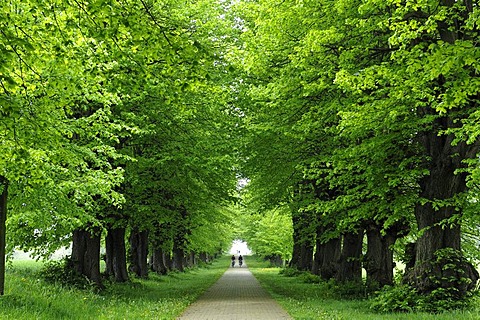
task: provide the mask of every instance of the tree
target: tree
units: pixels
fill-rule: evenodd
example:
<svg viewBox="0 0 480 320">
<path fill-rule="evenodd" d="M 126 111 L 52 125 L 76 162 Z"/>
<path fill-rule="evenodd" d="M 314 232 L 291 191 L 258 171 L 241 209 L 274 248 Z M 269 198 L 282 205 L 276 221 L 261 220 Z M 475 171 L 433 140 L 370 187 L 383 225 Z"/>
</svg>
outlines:
<svg viewBox="0 0 480 320">
<path fill-rule="evenodd" d="M 202 1 L 187 8 L 183 3 L 173 2 L 164 6 L 142 3 L 147 15 L 157 28 L 161 22 L 171 24 L 171 34 L 165 34 L 164 28 L 159 28 L 157 53 L 165 49 L 167 57 L 174 48 L 174 55 L 166 61 L 147 62 L 144 66 L 152 80 L 147 79 L 140 87 L 135 99 L 129 102 L 129 110 L 135 110 L 137 127 L 141 128 L 137 135 L 125 143 L 125 152 L 135 157 L 137 161 L 126 167 L 127 182 L 125 191 L 131 229 L 140 232 L 148 231 L 157 247 L 151 248 L 154 252 L 163 249 L 168 256 L 173 246 L 162 244 L 162 240 L 168 243 L 176 236 L 177 240 L 172 243 L 178 246 L 182 241 L 182 248 L 176 247 L 178 265 L 182 268 L 184 252 L 195 245 L 188 244 L 188 237 L 193 234 L 196 225 L 204 222 L 196 220 L 196 216 L 215 216 L 224 200 L 231 201 L 230 192 L 234 185 L 233 160 L 226 150 L 231 149 L 231 131 L 225 92 L 227 91 L 225 70 L 215 47 L 218 41 L 216 33 L 212 33 L 213 21 L 200 26 L 200 21 L 207 21 L 213 17 L 215 22 L 216 6 L 206 10 Z M 157 238 L 157 228 L 169 228 L 168 232 L 159 232 L 164 235 Z M 147 50 L 144 57 L 149 57 L 151 52 Z M 165 64 L 169 65 L 169 71 L 165 72 Z M 137 262 L 132 267 L 139 269 Z"/>
<path fill-rule="evenodd" d="M 274 210 L 270 210 L 265 212 L 250 212 L 244 209 L 242 213 L 244 216 L 243 221 L 238 228 L 241 230 L 240 237 L 246 241 L 253 252 L 257 255 L 269 260 L 272 264 L 281 265 L 285 262 L 291 259 L 292 249 L 293 244 L 292 239 L 292 222 L 288 208 L 285 207 Z"/>
<path fill-rule="evenodd" d="M 433 6 L 420 9 L 421 18 L 412 17 L 412 21 L 420 22 L 419 27 L 407 33 L 402 29 L 401 33 L 408 34 L 411 41 L 400 46 L 398 62 L 409 64 L 412 60 L 425 65 L 424 69 L 418 76 L 419 81 L 411 87 L 417 89 L 419 84 L 427 87 L 430 99 L 417 109 L 419 119 L 430 119 L 430 128 L 417 134 L 417 141 L 428 158 L 423 165 L 429 172 L 419 182 L 421 190 L 420 194 L 421 200 L 415 208 L 415 214 L 419 229 L 422 233 L 417 242 L 414 268 L 407 273 L 407 278 L 420 292 L 429 293 L 443 287 L 455 297 L 463 297 L 478 279 L 478 273 L 473 266 L 463 259 L 460 245 L 461 233 L 461 226 L 456 219 L 462 212 L 467 175 L 463 170 L 466 160 L 475 158 L 478 152 L 479 142 L 478 138 L 465 136 L 464 124 L 475 118 L 478 104 L 478 94 L 477 76 L 471 59 L 477 55 L 473 40 L 478 34 L 478 30 L 470 23 L 475 17 L 472 2 L 457 3 L 453 1 L 438 1 L 436 10 L 432 11 Z M 422 40 L 417 44 L 423 24 L 432 26 Z M 397 15 L 401 10 L 403 15 L 410 13 L 412 8 L 397 8 Z M 407 72 L 418 71 L 418 65 L 414 64 Z M 449 57 L 439 64 L 439 56 Z M 427 54 L 421 56 L 422 51 Z M 451 264 L 456 265 L 450 269 Z M 399 15 L 394 16 L 399 19 Z"/>
<path fill-rule="evenodd" d="M 463 296 L 472 285 L 462 285 L 460 279 L 465 278 L 467 283 L 474 283 L 477 277 L 472 267 L 457 254 L 451 254 L 460 250 L 460 220 L 462 209 L 467 206 L 465 195 L 468 173 L 467 162 L 477 167 L 478 135 L 470 124 L 478 117 L 475 107 L 478 102 L 475 66 L 472 57 L 477 57 L 476 46 L 472 41 L 477 35 L 473 4 L 444 1 L 401 4 L 396 2 L 324 1 L 304 3 L 263 1 L 245 4 L 253 12 L 245 17 L 244 42 L 240 48 L 245 77 L 251 84 L 250 96 L 252 103 L 245 109 L 251 142 L 248 165 L 257 169 L 251 173 L 252 185 L 262 185 L 269 197 L 260 194 L 267 206 L 287 199 L 288 192 L 304 180 L 314 181 L 310 200 L 305 202 L 291 201 L 298 212 L 316 212 L 318 227 L 315 237 L 325 244 L 338 238 L 363 234 L 362 229 L 367 227 L 369 251 L 365 260 L 369 279 L 385 284 L 392 280 L 378 278 L 378 265 L 392 266 L 391 244 L 410 230 L 413 237 L 418 237 L 416 266 L 406 277 L 420 291 L 427 294 L 439 288 L 458 290 L 458 296 Z M 448 259 L 449 254 L 460 272 L 440 271 Z M 282 172 L 295 172 L 288 179 L 274 180 Z M 275 168 L 275 156 L 280 154 L 282 161 L 283 169 Z M 428 270 L 434 270 L 434 281 L 429 281 Z M 452 282 L 443 280 L 447 274 L 453 275 Z M 447 57 L 444 63 L 439 63 L 441 56 Z M 268 141 L 268 148 L 258 141 Z M 362 236 L 354 242 L 361 245 Z M 433 239 L 445 239 L 441 244 Z"/>
<path fill-rule="evenodd" d="M 0 264 L 0 295 L 4 295 L 5 273 L 5 259 L 6 237 L 6 225 L 7 207 L 8 189 L 8 185 L 6 180 L 4 177 L 0 177 L 1 187 L 2 185 L 2 190 L 0 198 L 0 259 L 1 257 Z"/>
<path fill-rule="evenodd" d="M 18 243 L 25 248 L 37 241 L 45 245 L 48 235 L 60 233 L 64 226 L 76 224 L 73 207 L 67 191 L 71 181 L 58 187 L 58 183 L 66 182 L 63 178 L 82 175 L 79 172 L 73 173 L 86 162 L 87 152 L 84 147 L 77 150 L 71 142 L 74 132 L 81 129 L 68 119 L 69 109 L 80 91 L 75 82 L 77 73 L 81 73 L 81 65 L 69 59 L 68 47 L 74 47 L 74 42 L 62 47 L 65 33 L 73 30 L 68 28 L 62 29 L 71 12 L 56 15 L 55 6 L 46 8 L 41 1 L 10 1 L 1 5 L 2 17 L 2 30 L 0 38 L 3 57 L 1 67 L 2 71 L 0 92 L 2 117 L 1 176 L 9 182 L 12 214 L 6 224 L 15 226 L 14 232 L 18 237 L 7 235 L 13 247 Z M 87 171 L 82 172 L 85 180 L 110 185 L 108 179 L 102 180 L 95 170 Z M 48 226 L 30 223 L 38 218 L 37 213 L 51 222 Z M 59 240 L 53 243 L 52 248 L 63 241 Z M 61 212 L 69 217 L 63 220 Z M 21 238 L 28 238 L 25 243 Z"/>
<path fill-rule="evenodd" d="M 420 8 L 415 5 L 386 5 L 374 7 L 383 12 L 394 12 L 391 24 L 382 24 L 392 31 L 389 41 L 392 62 L 372 66 L 352 73 L 346 78 L 338 77 L 339 81 L 362 92 L 364 96 L 358 110 L 366 110 L 378 104 L 398 120 L 394 125 L 386 123 L 390 133 L 395 132 L 395 145 L 401 146 L 407 157 L 403 162 L 408 165 L 403 173 L 397 174 L 401 180 L 390 180 L 392 185 L 400 186 L 400 196 L 413 185 L 416 197 L 414 198 L 416 223 L 419 229 L 419 236 L 416 248 L 416 262 L 413 271 L 407 271 L 406 278 L 420 292 L 428 294 L 439 288 L 455 291 L 454 296 L 463 296 L 471 285 L 460 284 L 462 278 L 475 282 L 477 277 L 471 266 L 452 254 L 452 262 L 460 272 L 440 271 L 447 263 L 449 258 L 444 255 L 440 258 L 444 249 L 457 251 L 460 256 L 460 225 L 454 222 L 461 213 L 463 205 L 461 200 L 465 187 L 464 160 L 471 158 L 478 150 L 475 139 L 468 142 L 458 135 L 463 119 L 468 119 L 472 113 L 471 106 L 475 104 L 474 100 L 457 100 L 453 106 L 450 96 L 453 84 L 457 82 L 444 81 L 450 77 L 466 79 L 462 74 L 468 74 L 468 64 L 460 63 L 459 68 L 438 69 L 438 54 L 448 52 L 448 56 L 463 55 L 464 40 L 455 41 L 451 33 L 464 19 L 468 21 L 468 9 L 444 2 L 439 1 Z M 457 86 L 456 94 L 468 96 L 469 88 Z M 451 282 L 440 280 L 445 274 L 452 275 Z M 457 18 L 450 16 L 456 9 L 463 13 Z M 367 5 L 364 11 L 375 10 Z M 420 26 L 410 29 L 417 22 Z M 401 131 L 396 129 L 399 124 Z"/>
</svg>

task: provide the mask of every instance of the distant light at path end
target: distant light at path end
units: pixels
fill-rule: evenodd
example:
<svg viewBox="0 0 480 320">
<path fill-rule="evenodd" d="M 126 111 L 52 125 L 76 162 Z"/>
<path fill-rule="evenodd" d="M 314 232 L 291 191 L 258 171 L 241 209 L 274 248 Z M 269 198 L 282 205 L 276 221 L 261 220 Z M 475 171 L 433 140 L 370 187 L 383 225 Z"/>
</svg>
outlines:
<svg viewBox="0 0 480 320">
<path fill-rule="evenodd" d="M 234 240 L 231 247 L 230 252 L 230 254 L 236 254 L 249 255 L 252 253 L 250 249 L 248 248 L 247 243 L 241 240 Z"/>
</svg>

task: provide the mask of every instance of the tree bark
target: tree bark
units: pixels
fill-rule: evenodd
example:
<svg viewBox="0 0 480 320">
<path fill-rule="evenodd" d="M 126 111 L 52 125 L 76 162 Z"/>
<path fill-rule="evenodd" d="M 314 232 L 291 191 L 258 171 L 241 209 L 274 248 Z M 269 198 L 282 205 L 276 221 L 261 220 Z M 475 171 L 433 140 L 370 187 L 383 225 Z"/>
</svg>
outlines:
<svg viewBox="0 0 480 320">
<path fill-rule="evenodd" d="M 140 231 L 136 229 L 133 229 L 130 234 L 129 240 L 130 242 L 129 259 L 130 265 L 129 270 L 135 273 L 137 277 L 142 278 L 146 278 L 148 275 L 148 231 Z"/>
<path fill-rule="evenodd" d="M 418 228 L 423 232 L 415 246 L 414 266 L 406 270 L 404 279 L 421 293 L 427 294 L 439 289 L 452 292 L 454 298 L 461 298 L 474 287 L 479 277 L 477 270 L 463 258 L 461 250 L 461 228 L 452 218 L 461 214 L 460 209 L 453 204 L 453 198 L 466 190 L 466 174 L 455 172 L 464 167 L 462 162 L 466 159 L 473 159 L 477 154 L 479 147 L 478 139 L 473 143 L 468 145 L 463 141 L 453 143 L 455 136 L 451 134 L 439 134 L 444 130 L 456 128 L 462 125 L 462 119 L 472 112 L 478 109 L 478 98 L 467 105 L 459 105 L 457 109 L 448 111 L 445 116 L 436 118 L 430 131 L 419 133 L 417 138 L 429 159 L 427 166 L 429 174 L 420 180 L 421 196 L 424 200 L 416 206 L 415 212 Z M 447 43 L 452 44 L 465 35 L 462 30 L 462 13 L 452 18 L 447 19 L 438 23 L 438 31 L 441 39 Z M 461 11 L 459 2 L 454 0 L 441 0 L 439 4 L 454 10 Z M 429 116 L 436 113 L 433 108 L 421 108 L 418 113 L 423 116 Z M 445 79 L 440 75 L 434 85 L 444 90 Z M 471 1 L 463 1 L 464 13 L 470 13 L 472 8 Z"/>
<path fill-rule="evenodd" d="M 173 268 L 183 272 L 185 268 L 186 263 L 187 251 L 187 236 L 191 233 L 190 226 L 189 216 L 187 211 L 183 206 L 180 210 L 180 215 L 176 223 L 174 231 L 173 242 Z"/>
<path fill-rule="evenodd" d="M 0 175 L 0 192 L 1 190 L 0 199 L 0 296 L 4 295 L 5 287 L 5 278 L 6 248 L 6 224 L 7 210 L 8 188 L 8 180 L 4 177 Z"/>
<path fill-rule="evenodd" d="M 108 276 L 113 276 L 116 282 L 125 282 L 129 280 L 128 275 L 127 269 L 125 239 L 125 228 L 109 228 L 106 238 L 106 270 L 105 274 Z"/>
<path fill-rule="evenodd" d="M 339 261 L 339 266 L 338 271 L 336 274 L 336 280 L 340 282 L 362 282 L 362 267 L 361 263 L 363 240 L 363 230 L 359 230 L 355 232 L 350 232 L 343 235 L 343 241 L 341 253 Z"/>
<path fill-rule="evenodd" d="M 201 260 L 204 263 L 208 263 L 209 261 L 208 254 L 205 252 L 201 252 L 199 255 L 200 262 Z"/>
<path fill-rule="evenodd" d="M 93 228 L 88 231 L 84 229 L 78 229 L 73 232 L 72 259 L 73 268 L 79 275 L 83 275 L 88 279 L 96 284 L 100 288 L 104 287 L 101 280 L 100 267 L 100 248 L 101 232 L 99 228 Z"/>
<path fill-rule="evenodd" d="M 341 254 L 341 238 L 335 238 L 330 240 L 324 244 L 322 244 L 320 249 L 323 253 L 322 263 L 320 266 L 320 272 L 319 274 L 321 278 L 325 280 L 329 280 L 335 278 L 337 274 L 338 270 L 339 261 Z"/>
<path fill-rule="evenodd" d="M 334 238 L 329 240 L 325 242 L 322 241 L 322 235 L 325 231 L 325 228 L 320 226 L 317 229 L 316 248 L 314 258 L 314 263 L 312 269 L 312 273 L 320 276 L 322 279 L 327 280 L 335 278 L 338 270 L 340 256 L 341 254 L 341 238 Z"/>
<path fill-rule="evenodd" d="M 154 249 L 152 255 L 152 270 L 161 275 L 164 275 L 168 273 L 168 269 L 167 265 L 165 261 L 165 256 L 162 248 L 160 247 Z"/>
<path fill-rule="evenodd" d="M 312 240 L 308 241 L 307 241 L 301 245 L 301 252 L 300 256 L 301 258 L 300 263 L 298 266 L 299 270 L 310 271 L 312 267 L 313 259 L 314 247 L 312 243 Z"/>
<path fill-rule="evenodd" d="M 466 189 L 466 173 L 456 173 L 457 170 L 463 167 L 462 161 L 475 156 L 477 151 L 472 145 L 468 145 L 462 141 L 453 146 L 452 142 L 455 137 L 451 134 L 438 135 L 439 130 L 454 127 L 459 124 L 447 117 L 437 118 L 435 125 L 436 130 L 420 134 L 419 139 L 430 159 L 428 164 L 429 174 L 420 180 L 421 196 L 425 201 L 416 205 L 415 214 L 418 227 L 423 233 L 416 243 L 415 264 L 412 269 L 406 270 L 405 281 L 415 287 L 419 292 L 427 294 L 439 288 L 452 289 L 458 293 L 458 297 L 463 297 L 475 284 L 479 277 L 478 273 L 473 266 L 461 257 L 461 232 L 460 225 L 454 223 L 446 223 L 449 219 L 461 213 L 457 207 L 444 203 L 450 201 Z M 450 251 L 452 262 L 438 256 L 445 255 L 445 249 Z M 436 208 L 433 204 L 439 201 L 445 202 Z"/>
<path fill-rule="evenodd" d="M 169 270 L 173 270 L 174 268 L 174 263 L 171 251 L 164 251 L 163 256 L 164 256 L 164 260 L 166 265 Z"/>
<path fill-rule="evenodd" d="M 406 270 L 405 277 L 405 281 L 413 286 L 421 293 L 427 294 L 439 288 L 452 289 L 458 293 L 457 299 L 463 297 L 468 291 L 473 289 L 479 278 L 479 274 L 475 268 L 463 258 L 461 253 L 460 238 L 461 233 L 459 225 L 455 225 L 442 227 L 439 223 L 456 213 L 454 209 L 450 208 L 443 208 L 439 210 L 434 210 L 430 203 L 416 208 L 417 223 L 420 230 L 424 230 L 423 234 L 418 240 L 415 247 L 415 256 L 413 268 Z M 450 250 L 445 252 L 450 258 L 442 257 L 444 250 Z"/>
<path fill-rule="evenodd" d="M 268 260 L 271 266 L 279 267 L 283 267 L 284 265 L 284 261 L 280 255 L 276 254 L 274 255 L 270 255 L 265 257 L 264 260 Z"/>
<path fill-rule="evenodd" d="M 169 223 L 163 223 L 156 226 L 151 242 L 153 247 L 151 256 L 152 260 L 152 270 L 159 274 L 165 274 L 172 269 L 171 254 L 173 242 L 172 229 L 172 225 Z"/>
<path fill-rule="evenodd" d="M 320 266 L 323 262 L 322 257 L 323 259 L 322 252 L 321 248 L 322 246 L 322 240 L 321 238 L 324 231 L 324 227 L 319 223 L 318 223 L 316 231 L 315 251 L 314 253 L 311 272 L 316 275 L 320 275 Z"/>
<path fill-rule="evenodd" d="M 321 215 L 317 215 L 316 220 L 316 237 L 314 261 L 312 267 L 312 273 L 318 275 L 324 280 L 328 280 L 336 278 L 339 266 L 339 261 L 341 254 L 341 239 L 340 237 L 324 239 L 324 235 L 329 231 L 335 230 L 336 226 L 329 223 L 325 224 Z M 329 187 L 328 184 L 321 184 L 314 182 L 315 197 L 323 201 L 330 201 L 334 199 L 338 196 L 338 191 Z"/>
<path fill-rule="evenodd" d="M 197 260 L 195 252 L 191 251 L 188 256 L 187 263 L 188 266 L 191 267 L 192 267 L 196 266 L 197 262 Z"/>
<path fill-rule="evenodd" d="M 289 267 L 293 267 L 303 271 L 308 271 L 312 270 L 315 232 L 314 227 L 314 215 L 307 212 L 299 212 L 297 211 L 292 213 L 293 231 L 293 239 L 294 243 L 293 247 L 292 258 L 289 263 Z"/>
<path fill-rule="evenodd" d="M 397 237 L 393 229 L 387 230 L 385 235 L 381 234 L 382 226 L 372 222 L 366 227 L 367 245 L 367 251 L 365 256 L 363 265 L 366 271 L 367 277 L 367 286 L 371 289 L 378 289 L 384 286 L 393 284 L 393 271 L 394 267 L 393 256 L 393 250 L 391 247 L 395 242 Z"/>
<path fill-rule="evenodd" d="M 185 267 L 184 263 L 185 259 L 185 254 L 182 243 L 183 243 L 183 239 L 181 239 L 177 237 L 174 242 L 173 247 L 173 268 L 179 271 L 183 272 Z"/>
</svg>

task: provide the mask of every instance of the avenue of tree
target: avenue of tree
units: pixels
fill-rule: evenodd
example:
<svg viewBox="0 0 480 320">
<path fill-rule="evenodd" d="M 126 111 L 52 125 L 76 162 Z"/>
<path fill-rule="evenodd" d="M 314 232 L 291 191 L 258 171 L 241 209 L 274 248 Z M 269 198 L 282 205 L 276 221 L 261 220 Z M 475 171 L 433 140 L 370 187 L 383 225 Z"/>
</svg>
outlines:
<svg viewBox="0 0 480 320">
<path fill-rule="evenodd" d="M 235 68 L 244 70 L 246 104 L 242 108 L 245 114 L 245 174 L 252 180 L 246 189 L 251 205 L 266 213 L 289 211 L 293 227 L 293 249 L 289 266 L 342 282 L 362 282 L 362 266 L 366 272 L 367 285 L 374 288 L 393 284 L 394 260 L 405 263 L 403 283 L 410 285 L 420 294 L 438 294 L 444 298 L 459 299 L 474 289 L 479 277 L 476 267 L 478 263 L 479 223 L 478 208 L 480 85 L 479 1 L 431 0 L 320 0 L 244 1 L 238 7 L 238 13 L 243 19 L 242 45 L 236 50 Z"/>
<path fill-rule="evenodd" d="M 232 214 L 229 207 L 236 192 L 237 174 L 235 164 L 235 124 L 238 118 L 231 102 L 231 88 L 222 46 L 229 43 L 217 37 L 223 27 L 216 22 L 226 8 L 220 5 L 211 6 L 209 1 L 167 1 L 135 0 L 115 1 L 11 0 L 0 4 L 0 166 L 2 235 L 1 248 L 5 251 L 5 216 L 8 249 L 33 250 L 37 255 L 46 256 L 58 248 L 72 244 L 71 267 L 101 287 L 100 246 L 105 245 L 106 274 L 118 281 L 128 281 L 128 269 L 141 277 L 147 276 L 149 265 L 159 274 L 173 268 L 180 270 L 197 259 L 204 260 L 227 249 L 231 242 L 229 226 Z M 2 264 L 2 291 L 4 269 Z"/>
<path fill-rule="evenodd" d="M 233 238 L 244 238 L 255 252 L 277 264 L 288 259 L 289 266 L 340 282 L 362 282 L 362 267 L 366 271 L 368 287 L 376 288 L 393 284 L 394 261 L 405 263 L 402 281 L 426 295 L 442 290 L 449 298 L 464 298 L 480 279 L 477 271 L 480 222 L 478 214 L 480 122 L 480 97 L 479 2 L 474 0 L 217 0 L 5 0 L 0 6 L 0 295 L 4 290 L 5 248 L 31 250 L 44 257 L 61 247 L 72 244 L 70 267 L 102 287 L 103 276 L 126 282 L 130 272 L 145 278 L 150 270 L 161 274 L 195 264 L 227 249 Z M 105 246 L 106 275 L 100 274 L 100 246 Z"/>
</svg>

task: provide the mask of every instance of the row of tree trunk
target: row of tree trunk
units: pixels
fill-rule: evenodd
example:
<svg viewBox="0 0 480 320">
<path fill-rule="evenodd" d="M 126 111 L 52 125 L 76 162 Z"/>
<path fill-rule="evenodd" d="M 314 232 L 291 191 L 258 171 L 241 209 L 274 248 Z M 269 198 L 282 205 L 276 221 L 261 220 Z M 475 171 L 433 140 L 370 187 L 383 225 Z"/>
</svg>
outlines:
<svg viewBox="0 0 480 320">
<path fill-rule="evenodd" d="M 173 243 L 173 248 L 167 250 L 160 246 L 149 248 L 149 232 L 144 230 L 131 229 L 128 239 L 128 252 L 126 244 L 126 228 L 109 228 L 105 240 L 105 273 L 101 273 L 100 267 L 101 253 L 100 255 L 102 233 L 100 227 L 92 227 L 74 230 L 71 260 L 71 266 L 77 274 L 82 275 L 94 283 L 100 288 L 104 288 L 102 280 L 106 277 L 118 282 L 125 282 L 129 280 L 129 271 L 137 277 L 143 278 L 147 277 L 150 270 L 160 274 L 165 274 L 171 270 L 184 271 L 185 268 L 197 265 L 199 260 L 206 262 L 211 258 L 205 252 L 198 255 L 192 252 L 186 252 L 180 244 Z"/>
<path fill-rule="evenodd" d="M 368 287 L 375 288 L 393 284 L 393 274 L 394 266 L 392 246 L 404 229 L 401 224 L 390 228 L 382 235 L 380 226 L 372 222 L 354 230 L 344 233 L 340 236 L 324 240 L 323 234 L 329 230 L 323 226 L 318 226 L 315 235 L 309 240 L 303 235 L 304 241 L 295 244 L 290 266 L 305 271 L 309 271 L 325 280 L 334 279 L 340 282 L 362 282 L 362 268 L 364 268 L 367 276 L 366 280 Z M 303 233 L 299 229 L 294 227 L 294 233 Z M 366 250 L 364 255 L 364 239 L 366 235 Z M 311 239 L 316 239 L 314 244 Z"/>
<path fill-rule="evenodd" d="M 312 217 L 305 212 L 294 214 L 294 242 L 292 258 L 288 266 L 304 271 L 309 271 L 325 280 L 334 279 L 340 283 L 353 282 L 363 283 L 362 268 L 366 271 L 366 284 L 368 288 L 375 289 L 394 284 L 394 264 L 393 246 L 398 239 L 407 233 L 408 227 L 404 222 L 400 221 L 386 229 L 382 228 L 384 224 L 373 221 L 364 222 L 354 230 L 346 232 L 337 237 L 324 238 L 325 233 L 334 230 L 321 225 L 312 233 L 311 228 L 305 228 L 305 221 L 311 221 Z M 478 271 L 462 257 L 459 244 L 460 234 L 460 227 L 444 228 L 438 227 L 429 228 L 417 243 L 408 244 L 405 249 L 406 265 L 404 281 L 412 285 L 421 293 L 429 293 L 439 288 L 451 289 L 461 298 L 474 287 L 479 278 Z M 441 253 L 444 248 L 453 249 L 441 256 L 436 255 L 434 250 Z"/>
</svg>

